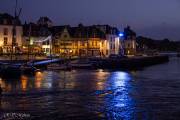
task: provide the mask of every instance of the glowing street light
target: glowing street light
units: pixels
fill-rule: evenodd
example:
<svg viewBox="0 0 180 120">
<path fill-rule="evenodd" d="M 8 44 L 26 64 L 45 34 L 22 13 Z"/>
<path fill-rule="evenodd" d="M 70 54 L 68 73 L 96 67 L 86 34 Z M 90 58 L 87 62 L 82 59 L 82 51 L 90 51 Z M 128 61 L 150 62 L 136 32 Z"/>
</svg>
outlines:
<svg viewBox="0 0 180 120">
<path fill-rule="evenodd" d="M 119 37 L 124 37 L 124 33 L 122 32 L 120 32 L 119 35 Z"/>
</svg>

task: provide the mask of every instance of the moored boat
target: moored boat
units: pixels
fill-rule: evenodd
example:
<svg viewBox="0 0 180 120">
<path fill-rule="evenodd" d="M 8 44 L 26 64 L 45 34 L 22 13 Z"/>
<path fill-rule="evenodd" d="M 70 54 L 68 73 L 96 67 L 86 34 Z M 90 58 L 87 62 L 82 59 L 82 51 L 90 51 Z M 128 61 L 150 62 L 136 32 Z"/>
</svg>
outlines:
<svg viewBox="0 0 180 120">
<path fill-rule="evenodd" d="M 32 74 L 37 71 L 39 70 L 37 69 L 33 66 L 26 64 L 17 64 L 5 63 L 1 63 L 0 71 L 1 75 L 1 76 L 6 77 L 17 77 L 23 74 Z"/>
</svg>

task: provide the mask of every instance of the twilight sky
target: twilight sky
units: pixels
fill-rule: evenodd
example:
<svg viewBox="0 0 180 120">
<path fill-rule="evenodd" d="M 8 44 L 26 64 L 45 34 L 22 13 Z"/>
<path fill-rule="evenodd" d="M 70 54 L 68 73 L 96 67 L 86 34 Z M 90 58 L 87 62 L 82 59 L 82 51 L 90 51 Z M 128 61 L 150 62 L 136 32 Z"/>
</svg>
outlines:
<svg viewBox="0 0 180 120">
<path fill-rule="evenodd" d="M 60 25 L 69 24 L 75 26 L 82 22 L 84 25 L 101 24 L 109 24 L 117 27 L 121 30 L 127 25 L 129 25 L 136 31 L 138 35 L 142 35 L 153 38 L 158 39 L 168 38 L 174 40 L 180 40 L 180 0 L 19 0 L 19 7 L 22 7 L 22 11 L 21 20 L 24 21 L 33 21 L 33 22 L 37 21 L 40 16 L 47 16 L 53 21 L 55 25 Z M 0 13 L 7 12 L 12 14 L 14 9 L 15 4 L 15 0 L 0 0 Z"/>
</svg>

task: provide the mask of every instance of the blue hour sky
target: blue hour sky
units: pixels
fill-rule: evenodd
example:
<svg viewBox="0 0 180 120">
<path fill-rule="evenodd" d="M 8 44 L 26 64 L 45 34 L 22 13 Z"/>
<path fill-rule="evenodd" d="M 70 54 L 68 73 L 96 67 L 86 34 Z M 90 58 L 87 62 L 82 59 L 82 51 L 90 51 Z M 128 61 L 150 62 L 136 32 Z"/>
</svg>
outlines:
<svg viewBox="0 0 180 120">
<path fill-rule="evenodd" d="M 21 18 L 22 21 L 33 21 L 33 22 L 37 21 L 40 16 L 47 16 L 53 21 L 55 25 L 60 25 L 69 24 L 75 26 L 82 22 L 84 25 L 101 24 L 109 24 L 117 27 L 121 30 L 127 25 L 129 25 L 136 31 L 138 35 L 141 35 L 157 39 L 161 39 L 168 38 L 174 40 L 180 40 L 180 0 L 19 0 L 19 7 L 22 7 L 22 11 Z M 12 14 L 14 9 L 15 4 L 15 0 L 0 0 L 0 12 L 7 12 Z"/>
</svg>

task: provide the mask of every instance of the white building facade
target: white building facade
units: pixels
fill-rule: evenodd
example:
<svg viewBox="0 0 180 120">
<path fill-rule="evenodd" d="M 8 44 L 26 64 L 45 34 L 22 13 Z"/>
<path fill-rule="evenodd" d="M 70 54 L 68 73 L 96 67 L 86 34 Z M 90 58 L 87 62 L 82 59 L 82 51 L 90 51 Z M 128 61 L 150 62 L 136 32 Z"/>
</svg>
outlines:
<svg viewBox="0 0 180 120">
<path fill-rule="evenodd" d="M 12 43 L 13 45 L 13 52 L 17 52 L 20 51 L 22 44 L 22 39 L 23 29 L 21 25 L 19 24 L 15 26 L 13 24 L 13 19 L 15 19 L 11 16 L 7 14 L 0 14 L 0 20 L 1 18 L 0 23 L 0 53 L 11 53 L 12 49 Z M 14 36 L 13 33 L 13 28 L 15 28 L 14 32 Z"/>
<path fill-rule="evenodd" d="M 110 25 L 96 25 L 97 29 L 98 28 L 106 34 L 106 57 L 110 55 L 110 54 L 114 54 L 119 55 L 117 54 L 121 53 L 121 50 L 120 52 L 122 44 L 119 36 L 119 32 L 117 28 L 109 26 Z"/>
</svg>

